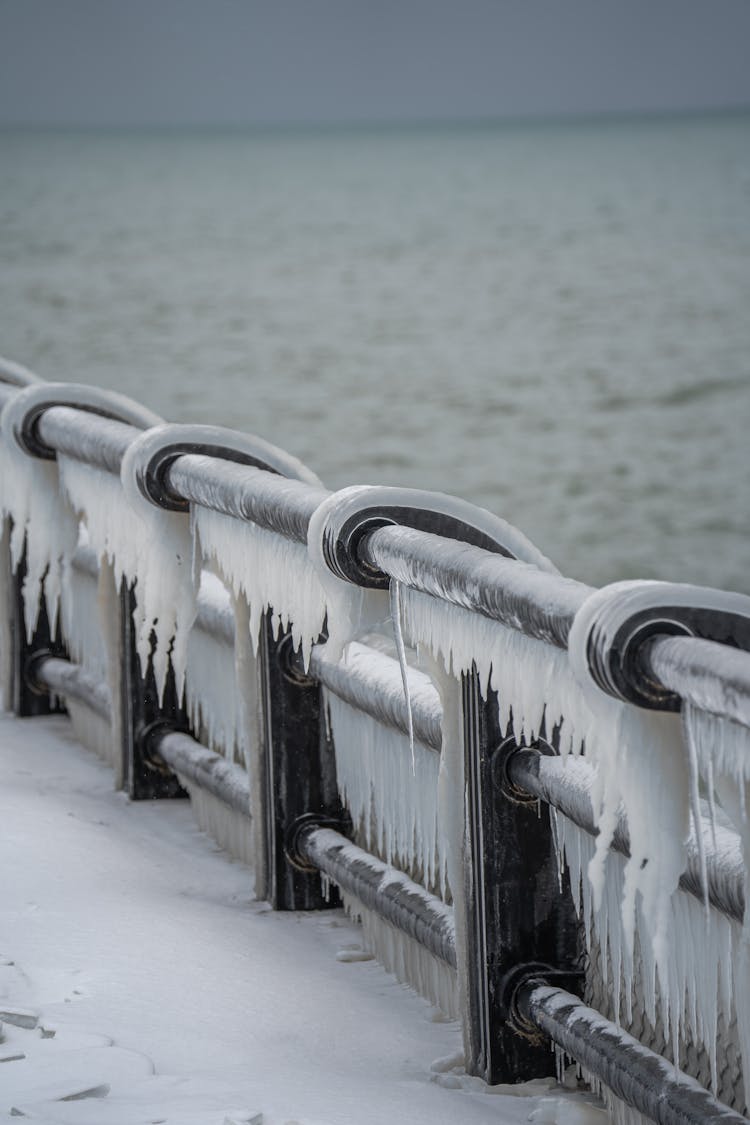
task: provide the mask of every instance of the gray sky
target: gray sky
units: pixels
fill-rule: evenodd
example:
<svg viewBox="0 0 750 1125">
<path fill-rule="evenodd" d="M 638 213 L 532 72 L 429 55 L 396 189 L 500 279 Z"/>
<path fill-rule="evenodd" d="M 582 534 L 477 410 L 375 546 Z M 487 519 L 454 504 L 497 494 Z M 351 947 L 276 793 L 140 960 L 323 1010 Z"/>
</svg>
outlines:
<svg viewBox="0 0 750 1125">
<path fill-rule="evenodd" d="M 216 124 L 396 121 L 675 109 L 750 105 L 750 0 L 320 0 L 0 0 L 0 124 Z"/>
</svg>

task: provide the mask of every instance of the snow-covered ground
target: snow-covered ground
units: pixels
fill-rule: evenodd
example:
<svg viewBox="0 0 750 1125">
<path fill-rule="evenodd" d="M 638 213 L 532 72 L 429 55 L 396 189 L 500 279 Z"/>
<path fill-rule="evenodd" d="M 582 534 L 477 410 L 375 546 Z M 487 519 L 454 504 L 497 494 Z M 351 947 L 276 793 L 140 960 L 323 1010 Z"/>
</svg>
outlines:
<svg viewBox="0 0 750 1125">
<path fill-rule="evenodd" d="M 19 720 L 0 714 L 0 1122 L 25 1117 L 37 1125 L 220 1125 L 260 1121 L 265 1125 L 350 1125 L 548 1122 L 606 1118 L 593 1106 L 545 1081 L 506 1094 L 465 1076 L 457 1062 L 461 1032 L 360 953 L 360 932 L 338 911 L 313 915 L 275 913 L 254 898 L 251 871 L 230 861 L 194 824 L 187 802 L 131 803 L 113 788 L 111 771 L 76 743 L 66 718 Z"/>
</svg>

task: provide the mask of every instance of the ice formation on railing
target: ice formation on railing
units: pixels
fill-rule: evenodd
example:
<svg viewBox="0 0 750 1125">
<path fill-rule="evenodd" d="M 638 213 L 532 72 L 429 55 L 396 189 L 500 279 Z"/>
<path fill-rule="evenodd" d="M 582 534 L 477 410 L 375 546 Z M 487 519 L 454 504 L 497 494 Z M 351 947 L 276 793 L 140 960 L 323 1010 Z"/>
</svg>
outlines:
<svg viewBox="0 0 750 1125">
<path fill-rule="evenodd" d="M 501 726 L 507 727 L 512 717 L 516 739 L 531 742 L 539 735 L 543 720 L 548 738 L 565 715 L 566 722 L 561 734 L 563 749 L 579 747 L 578 729 L 588 725 L 591 716 L 585 706 L 581 714 L 571 709 L 582 696 L 571 673 L 566 654 L 557 648 L 477 614 L 409 588 L 403 588 L 401 597 L 404 631 L 408 640 L 421 654 L 428 653 L 456 679 L 476 666 L 483 692 L 489 688 L 497 693 Z"/>
<path fill-rule="evenodd" d="M 66 559 L 70 559 L 78 541 L 78 521 L 60 494 L 57 463 L 35 459 L 19 449 L 11 433 L 3 432 L 0 448 L 0 502 L 3 512 L 12 518 L 13 524 L 10 542 L 12 569 L 17 569 L 26 550 L 26 573 L 23 586 L 25 622 L 28 637 L 32 636 L 37 623 L 42 589 L 44 594 L 48 617 L 53 630 L 57 620 Z"/>
<path fill-rule="evenodd" d="M 250 523 L 240 521 L 202 507 L 195 507 L 194 514 L 196 531 L 204 561 L 211 563 L 234 594 L 245 599 L 250 609 L 249 629 L 253 645 L 257 652 L 262 614 L 270 608 L 273 612 L 274 631 L 291 629 L 295 649 L 301 648 L 306 666 L 313 645 L 322 632 L 327 609 L 325 592 L 309 560 L 304 546 Z"/>
<path fill-rule="evenodd" d="M 86 524 L 90 544 L 100 559 L 106 558 L 112 566 L 117 584 L 125 577 L 129 583 L 135 582 L 136 611 L 134 617 L 137 633 L 138 652 L 142 668 L 146 667 L 151 649 L 152 629 L 156 639 L 153 662 L 158 691 L 163 692 L 171 654 L 178 694 L 183 686 L 188 636 L 197 609 L 193 568 L 193 545 L 188 516 L 181 513 L 166 512 L 154 507 L 141 498 L 136 509 L 132 497 L 126 498 L 120 481 L 110 474 L 60 455 L 59 460 L 62 484 L 71 502 Z"/>
<path fill-rule="evenodd" d="M 745 903 L 750 903 L 750 761 L 750 728 L 722 716 L 703 711 L 686 702 L 682 708 L 686 738 L 695 756 L 703 785 L 707 793 L 712 816 L 716 817 L 716 802 L 731 822 L 741 841 L 745 874 Z M 741 1038 L 744 1074 L 750 1074 L 750 908 L 746 905 L 743 928 L 734 948 L 734 998 Z"/>
<path fill-rule="evenodd" d="M 413 763 L 407 736 L 386 726 L 342 701 L 331 692 L 325 692 L 335 746 L 337 777 L 342 798 L 352 817 L 360 844 L 443 897 L 446 893 L 447 858 L 445 851 L 445 836 L 438 819 L 438 781 L 440 755 L 416 742 Z"/>
<path fill-rule="evenodd" d="M 587 947 L 596 960 L 588 977 L 594 1003 L 625 1027 L 638 1026 L 638 1037 L 659 1052 L 666 1048 L 677 1063 L 688 1047 L 693 1055 L 705 1053 L 706 1063 L 693 1057 L 692 1070 L 724 1100 L 736 1105 L 738 1095 L 736 1075 L 726 1073 L 725 1059 L 718 1054 L 717 1035 L 721 1020 L 722 1052 L 727 1051 L 730 1036 L 741 1039 L 744 1030 L 736 1024 L 737 985 L 743 939 L 740 925 L 714 909 L 707 914 L 701 903 L 689 893 L 677 893 L 668 897 L 672 941 L 667 966 L 658 973 L 645 901 L 639 897 L 634 910 L 634 941 L 626 942 L 622 927 L 621 904 L 627 879 L 627 860 L 611 850 L 604 860 L 605 875 L 599 901 L 595 900 L 588 874 L 596 849 L 596 841 L 561 814 L 552 814 L 561 858 L 568 865 L 574 902 L 585 927 Z"/>
<path fill-rule="evenodd" d="M 185 686 L 185 702 L 192 727 L 212 749 L 233 761 L 241 750 L 238 727 L 238 693 L 235 682 L 234 621 L 231 596 L 216 576 L 204 570 L 202 574 L 198 597 L 198 614 L 188 640 Z M 255 694 L 251 682 L 242 687 Z M 225 621 L 230 625 L 231 629 L 222 629 Z"/>
</svg>

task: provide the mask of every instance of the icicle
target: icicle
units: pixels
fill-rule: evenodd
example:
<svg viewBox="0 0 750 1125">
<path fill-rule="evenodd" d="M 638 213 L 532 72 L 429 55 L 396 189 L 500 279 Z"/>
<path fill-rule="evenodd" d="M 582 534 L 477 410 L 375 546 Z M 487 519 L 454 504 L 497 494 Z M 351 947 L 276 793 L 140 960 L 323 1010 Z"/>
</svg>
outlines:
<svg viewBox="0 0 750 1125">
<path fill-rule="evenodd" d="M 409 748 L 412 762 L 412 771 L 416 775 L 413 717 L 405 648 L 401 622 L 400 589 L 401 584 L 394 580 L 390 582 L 391 616 L 407 711 Z"/>
<path fill-rule="evenodd" d="M 447 844 L 438 813 L 438 781 L 441 756 L 415 742 L 413 761 L 409 753 L 406 736 L 380 724 L 369 716 L 354 709 L 327 691 L 325 697 L 334 740 L 339 788 L 344 802 L 351 814 L 364 848 L 404 871 L 430 889 L 445 889 L 447 860 L 446 849 Z"/>
<path fill-rule="evenodd" d="M 211 561 L 234 596 L 243 598 L 249 607 L 250 613 L 248 625 L 253 646 L 256 654 L 262 614 L 272 608 L 276 629 L 291 630 L 295 649 L 301 648 L 305 665 L 309 662 L 310 650 L 322 632 L 326 615 L 326 596 L 314 568 L 310 565 L 305 547 L 259 527 L 203 508 L 196 508 L 195 519 L 205 561 Z"/>
</svg>

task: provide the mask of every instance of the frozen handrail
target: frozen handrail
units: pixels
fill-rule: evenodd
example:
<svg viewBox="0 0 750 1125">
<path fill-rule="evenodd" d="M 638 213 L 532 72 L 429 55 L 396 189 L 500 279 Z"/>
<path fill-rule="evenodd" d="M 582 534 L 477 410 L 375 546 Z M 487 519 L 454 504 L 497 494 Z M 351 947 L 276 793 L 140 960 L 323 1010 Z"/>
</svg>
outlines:
<svg viewBox="0 0 750 1125">
<path fill-rule="evenodd" d="M 81 666 L 64 658 L 43 651 L 34 655 L 26 670 L 27 680 L 33 689 L 41 694 L 48 693 L 65 697 L 70 697 L 82 703 L 103 718 L 110 720 L 112 705 L 111 695 L 107 684 L 95 678 Z"/>
<path fill-rule="evenodd" d="M 718 1100 L 696 1081 L 582 1002 L 577 996 L 546 982 L 543 965 L 536 972 L 530 971 L 527 979 L 517 985 L 515 1004 L 519 1024 L 528 1034 L 540 1029 L 568 1055 L 578 1060 L 586 1070 L 611 1090 L 624 1102 L 661 1125 L 747 1125 L 747 1119 Z"/>
<path fill-rule="evenodd" d="M 667 637 L 655 637 L 643 652 L 643 659 L 656 680 L 698 708 L 730 719 L 750 727 L 750 653 L 713 641 L 692 637 L 677 636 Z"/>
<path fill-rule="evenodd" d="M 483 549 L 406 527 L 388 526 L 376 528 L 363 537 L 359 549 L 364 562 L 407 585 L 564 649 L 575 614 L 593 590 L 586 585 L 491 553 Z M 326 490 L 300 482 L 284 480 L 267 472 L 193 454 L 178 456 L 165 474 L 171 488 L 185 499 L 253 523 L 299 542 L 305 542 L 310 516 L 328 494 Z M 750 677 L 740 653 L 714 651 L 710 666 L 702 667 L 706 642 L 684 637 L 679 644 L 660 638 L 658 646 L 653 640 L 643 660 L 660 683 L 697 707 L 709 709 L 748 724 L 749 716 Z M 56 451 L 117 473 L 125 452 L 139 432 L 135 427 L 66 406 L 52 406 L 39 417 L 36 428 L 42 442 Z M 2 389 L 20 385 L 0 382 Z"/>
<path fill-rule="evenodd" d="M 320 826 L 314 822 L 301 826 L 291 844 L 290 859 L 302 866 L 309 865 L 323 872 L 346 892 L 350 893 L 367 908 L 375 911 L 451 967 L 456 968 L 455 927 L 453 909 L 402 873 L 356 846 L 334 829 Z"/>
<path fill-rule="evenodd" d="M 345 702 L 373 717 L 377 721 L 408 735 L 409 731 L 408 709 L 403 691 L 400 668 L 396 660 L 363 644 L 353 643 L 348 648 L 345 662 L 334 661 L 328 654 L 325 646 L 313 646 L 309 670 L 323 685 Z M 442 710 L 438 692 L 425 676 L 413 669 L 408 669 L 414 738 L 423 745 L 438 752 L 441 748 L 441 726 Z"/>
</svg>

